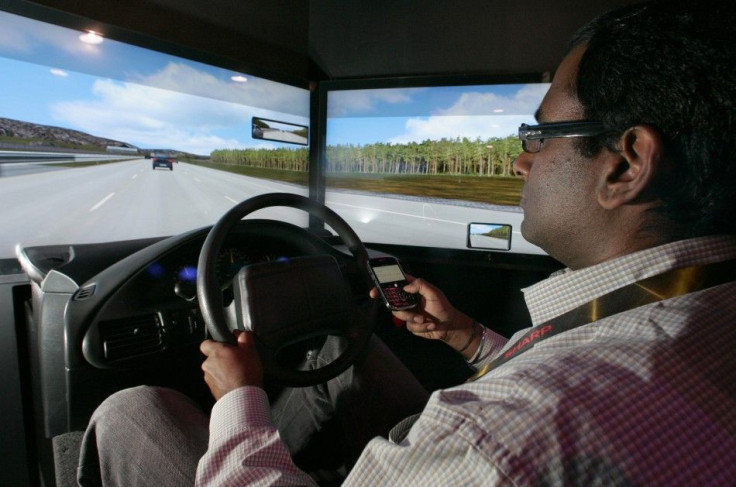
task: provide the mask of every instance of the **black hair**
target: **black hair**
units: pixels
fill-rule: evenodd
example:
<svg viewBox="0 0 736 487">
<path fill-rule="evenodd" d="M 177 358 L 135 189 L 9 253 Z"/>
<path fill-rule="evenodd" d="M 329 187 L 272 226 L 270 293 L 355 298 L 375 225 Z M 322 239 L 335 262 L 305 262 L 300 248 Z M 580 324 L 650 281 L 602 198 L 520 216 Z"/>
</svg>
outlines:
<svg viewBox="0 0 736 487">
<path fill-rule="evenodd" d="M 583 107 L 585 119 L 601 121 L 612 133 L 600 137 L 580 139 L 578 147 L 588 158 L 604 148 L 615 150 L 621 133 L 632 126 L 645 124 L 657 129 L 663 140 L 663 158 L 669 168 L 652 188 L 661 203 L 654 211 L 676 225 L 680 237 L 736 232 L 736 8 L 732 1 L 653 1 L 620 8 L 593 20 L 577 32 L 567 49 L 586 43 L 573 91 Z"/>
</svg>

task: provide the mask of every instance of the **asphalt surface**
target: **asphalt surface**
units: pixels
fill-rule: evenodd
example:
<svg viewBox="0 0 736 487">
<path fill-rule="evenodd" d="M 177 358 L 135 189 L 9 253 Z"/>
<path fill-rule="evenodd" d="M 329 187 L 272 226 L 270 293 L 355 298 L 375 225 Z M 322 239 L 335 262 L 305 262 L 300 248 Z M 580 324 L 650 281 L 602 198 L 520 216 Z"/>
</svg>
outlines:
<svg viewBox="0 0 736 487">
<path fill-rule="evenodd" d="M 243 176 L 183 163 L 175 163 L 173 172 L 162 168 L 152 170 L 150 160 L 140 160 L 0 178 L 0 257 L 13 257 L 16 244 L 35 245 L 102 242 L 169 235 L 212 224 L 235 204 L 255 195 L 270 192 L 292 192 L 307 195 L 306 187 Z M 326 200 L 356 231 L 364 241 L 466 249 L 467 224 L 471 222 L 510 223 L 513 227 L 512 252 L 541 253 L 539 249 L 525 242 L 518 232 L 523 215 L 519 212 L 458 205 L 444 202 L 328 191 Z M 303 211 L 287 208 L 273 208 L 253 213 L 254 218 L 274 218 L 306 227 L 307 217 Z"/>
</svg>

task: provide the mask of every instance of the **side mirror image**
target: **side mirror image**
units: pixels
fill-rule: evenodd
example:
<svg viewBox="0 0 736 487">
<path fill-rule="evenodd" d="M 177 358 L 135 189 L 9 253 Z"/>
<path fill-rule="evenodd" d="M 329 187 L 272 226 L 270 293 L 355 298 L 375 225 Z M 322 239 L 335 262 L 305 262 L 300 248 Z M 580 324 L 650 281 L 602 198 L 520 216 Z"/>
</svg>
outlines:
<svg viewBox="0 0 736 487">
<path fill-rule="evenodd" d="M 480 249 L 501 250 L 508 251 L 511 247 L 512 226 L 508 224 L 480 223 L 468 223 L 467 240 L 467 247 Z"/>
</svg>

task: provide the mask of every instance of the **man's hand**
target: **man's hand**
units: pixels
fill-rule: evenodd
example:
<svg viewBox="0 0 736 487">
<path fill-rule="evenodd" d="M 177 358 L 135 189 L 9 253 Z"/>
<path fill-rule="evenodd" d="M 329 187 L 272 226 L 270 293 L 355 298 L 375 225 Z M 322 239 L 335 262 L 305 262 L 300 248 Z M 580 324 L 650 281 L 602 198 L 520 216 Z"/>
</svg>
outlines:
<svg viewBox="0 0 736 487">
<path fill-rule="evenodd" d="M 235 345 L 206 340 L 200 345 L 200 350 L 207 358 L 203 363 L 204 379 L 215 399 L 218 400 L 227 393 L 237 388 L 248 385 L 263 387 L 263 375 L 262 364 L 255 348 L 254 338 L 251 332 L 235 330 L 234 334 L 237 342 Z"/>
<path fill-rule="evenodd" d="M 407 275 L 408 284 L 403 288 L 406 292 L 420 294 L 420 303 L 417 307 L 407 310 L 393 312 L 394 316 L 406 322 L 407 329 L 416 335 L 428 339 L 434 339 L 443 341 L 456 350 L 462 349 L 466 344 L 470 345 L 463 350 L 463 354 L 470 356 L 477 348 L 477 343 L 469 343 L 473 332 L 474 321 L 469 317 L 452 306 L 442 291 L 423 279 Z M 370 293 L 371 297 L 375 299 L 379 296 L 377 288 L 373 288 Z M 478 337 L 472 337 L 473 342 L 479 342 Z"/>
</svg>

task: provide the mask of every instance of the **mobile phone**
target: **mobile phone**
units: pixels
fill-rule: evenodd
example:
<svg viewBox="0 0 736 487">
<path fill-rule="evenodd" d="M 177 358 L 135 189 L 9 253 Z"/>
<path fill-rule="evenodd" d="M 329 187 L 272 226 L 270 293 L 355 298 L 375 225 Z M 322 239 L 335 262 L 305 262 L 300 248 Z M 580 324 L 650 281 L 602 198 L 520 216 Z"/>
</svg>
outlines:
<svg viewBox="0 0 736 487">
<path fill-rule="evenodd" d="M 418 304 L 419 300 L 416 294 L 408 293 L 402 289 L 408 283 L 403 270 L 397 259 L 393 257 L 377 257 L 369 260 L 369 267 L 372 278 L 384 302 L 389 309 L 398 311 L 413 308 Z"/>
</svg>

